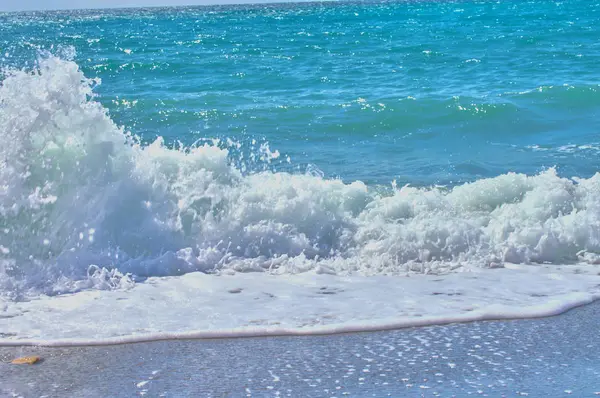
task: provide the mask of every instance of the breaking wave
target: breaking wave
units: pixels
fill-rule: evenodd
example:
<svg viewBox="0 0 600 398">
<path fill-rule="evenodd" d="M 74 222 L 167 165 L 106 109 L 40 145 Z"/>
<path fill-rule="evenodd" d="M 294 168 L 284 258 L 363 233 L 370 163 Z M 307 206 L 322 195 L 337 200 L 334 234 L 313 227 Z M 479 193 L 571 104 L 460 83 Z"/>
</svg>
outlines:
<svg viewBox="0 0 600 398">
<path fill-rule="evenodd" d="M 310 167 L 306 174 L 273 171 L 266 166 L 248 173 L 244 162 L 234 156 L 239 145 L 207 139 L 189 147 L 166 145 L 162 137 L 147 145 L 117 126 L 93 96 L 93 87 L 100 82 L 86 78 L 76 63 L 53 57 L 42 58 L 35 69 L 6 71 L 0 87 L 0 235 L 0 294 L 16 299 L 31 294 L 53 294 L 90 288 L 109 289 L 131 285 L 143 277 L 178 275 L 194 271 L 298 273 L 310 270 L 335 274 L 359 273 L 364 275 L 415 272 L 442 273 L 473 267 L 501 267 L 503 263 L 600 262 L 600 173 L 590 178 L 561 178 L 553 168 L 533 176 L 511 173 L 450 188 L 394 187 L 387 191 L 357 181 L 349 184 L 325 177 Z M 262 144 L 251 156 L 266 164 L 280 155 Z"/>
</svg>

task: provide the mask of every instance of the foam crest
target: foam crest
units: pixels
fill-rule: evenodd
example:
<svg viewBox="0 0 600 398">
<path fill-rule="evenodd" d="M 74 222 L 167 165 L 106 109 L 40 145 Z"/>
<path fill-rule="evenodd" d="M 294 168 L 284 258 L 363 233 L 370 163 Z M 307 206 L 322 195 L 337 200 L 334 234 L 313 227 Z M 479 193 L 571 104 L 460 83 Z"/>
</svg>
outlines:
<svg viewBox="0 0 600 398">
<path fill-rule="evenodd" d="M 600 244 L 600 176 L 570 179 L 559 177 L 553 168 L 533 176 L 512 173 L 451 188 L 421 188 L 406 186 L 384 195 L 379 187 L 369 187 L 359 181 L 348 184 L 324 177 L 313 166 L 304 174 L 278 172 L 252 165 L 281 157 L 265 145 L 257 146 L 256 152 L 243 159 L 238 142 L 221 143 L 205 140 L 190 147 L 168 147 L 161 137 L 147 146 L 117 126 L 93 97 L 93 87 L 100 82 L 87 79 L 75 63 L 48 56 L 32 71 L 8 71 L 0 87 L 0 137 L 3 141 L 0 174 L 0 290 L 15 299 L 36 292 L 54 293 L 87 289 L 126 289 L 141 277 L 179 275 L 192 272 L 268 271 L 274 273 L 294 273 L 312 270 L 322 273 L 394 274 L 410 271 L 439 273 L 474 267 L 500 267 L 504 262 L 523 263 L 597 262 Z"/>
</svg>

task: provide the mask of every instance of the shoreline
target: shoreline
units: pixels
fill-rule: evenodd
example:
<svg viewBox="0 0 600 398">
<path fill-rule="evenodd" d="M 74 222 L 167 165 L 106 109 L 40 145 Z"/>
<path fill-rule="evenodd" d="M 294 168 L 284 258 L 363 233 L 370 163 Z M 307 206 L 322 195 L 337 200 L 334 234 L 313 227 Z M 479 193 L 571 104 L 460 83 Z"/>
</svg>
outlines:
<svg viewBox="0 0 600 398">
<path fill-rule="evenodd" d="M 131 336 L 104 338 L 99 341 L 78 339 L 36 340 L 12 340 L 0 339 L 0 348 L 21 347 L 67 348 L 103 347 L 160 342 L 189 341 L 215 341 L 235 339 L 279 338 L 284 337 L 337 336 L 343 335 L 400 331 L 406 329 L 436 327 L 484 322 L 522 321 L 551 318 L 563 315 L 572 310 L 594 304 L 600 300 L 600 294 L 595 294 L 585 300 L 575 300 L 558 303 L 554 306 L 547 308 L 545 312 L 535 312 L 533 308 L 537 308 L 541 306 L 533 306 L 518 310 L 511 314 L 497 314 L 480 311 L 459 315 L 452 319 L 445 317 L 433 317 L 417 319 L 408 322 L 384 325 L 345 326 L 335 325 L 311 328 L 310 330 L 284 329 L 276 328 L 272 329 L 252 330 L 245 328 L 222 330 L 195 331 L 176 333 L 160 333 L 143 336 Z M 529 310 L 530 314 L 522 314 Z M 517 315 L 518 311 L 522 316 Z"/>
<path fill-rule="evenodd" d="M 600 306 L 597 302 L 567 312 L 555 317 L 501 322 L 477 322 L 378 332 L 320 336 L 308 338 L 285 337 L 234 339 L 158 341 L 141 344 L 86 347 L 1 347 L 0 355 L 0 395 L 31 396 L 127 397 L 137 395 L 160 396 L 270 396 L 293 397 L 336 396 L 507 396 L 600 396 L 600 386 L 595 382 L 600 379 L 600 341 L 594 337 L 600 325 Z M 16 366 L 4 362 L 16 356 L 38 355 L 44 359 L 40 364 Z"/>
<path fill-rule="evenodd" d="M 125 290 L 89 290 L 57 296 L 44 296 L 25 302 L 2 302 L 4 310 L 0 319 L 0 346 L 101 346 L 165 340 L 239 338 L 272 336 L 330 335 L 348 333 L 371 332 L 489 320 L 510 320 L 553 316 L 600 298 L 600 280 L 595 267 L 565 267 L 557 268 L 512 266 L 508 268 L 454 273 L 432 277 L 427 275 L 398 276 L 346 277 L 309 273 L 294 275 L 237 274 L 233 276 L 214 276 L 196 272 L 177 277 L 153 278 Z"/>
</svg>

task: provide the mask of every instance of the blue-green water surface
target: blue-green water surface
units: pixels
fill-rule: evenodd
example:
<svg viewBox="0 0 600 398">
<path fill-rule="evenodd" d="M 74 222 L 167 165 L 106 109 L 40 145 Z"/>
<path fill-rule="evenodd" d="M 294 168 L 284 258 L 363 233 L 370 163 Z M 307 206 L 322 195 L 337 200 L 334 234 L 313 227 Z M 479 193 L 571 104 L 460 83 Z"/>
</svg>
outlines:
<svg viewBox="0 0 600 398">
<path fill-rule="evenodd" d="M 310 3 L 266 5 L 17 13 L 0 15 L 0 64 L 7 66 L 30 66 L 44 49 L 56 54 L 72 54 L 88 78 L 100 78 L 103 83 L 94 90 L 117 124 L 149 141 L 161 135 L 169 142 L 179 141 L 187 145 L 204 138 L 230 138 L 241 142 L 268 141 L 272 150 L 278 150 L 292 162 L 281 161 L 280 168 L 304 171 L 309 163 L 329 176 L 372 183 L 453 184 L 514 171 L 532 174 L 556 165 L 560 175 L 589 177 L 598 170 L 600 111 L 600 26 L 600 3 L 584 0 L 536 1 L 427 1 Z"/>
</svg>

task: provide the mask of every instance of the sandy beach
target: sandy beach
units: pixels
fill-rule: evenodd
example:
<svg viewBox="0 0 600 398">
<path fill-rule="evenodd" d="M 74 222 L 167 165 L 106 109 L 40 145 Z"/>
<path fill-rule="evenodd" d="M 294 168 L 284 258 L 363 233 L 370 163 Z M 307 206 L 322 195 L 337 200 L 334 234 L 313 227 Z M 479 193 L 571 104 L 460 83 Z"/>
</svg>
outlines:
<svg viewBox="0 0 600 398">
<path fill-rule="evenodd" d="M 511 321 L 480 322 L 389 331 L 325 336 L 166 341 L 98 347 L 59 348 L 15 347 L 0 349 L 0 395 L 30 397 L 126 397 L 130 396 L 251 397 L 384 396 L 435 397 L 487 396 L 580 397 L 600 395 L 600 343 L 595 335 L 600 325 L 600 303 L 595 303 L 552 318 Z M 22 355 L 40 355 L 44 360 L 36 365 L 10 365 L 8 360 Z"/>
</svg>

